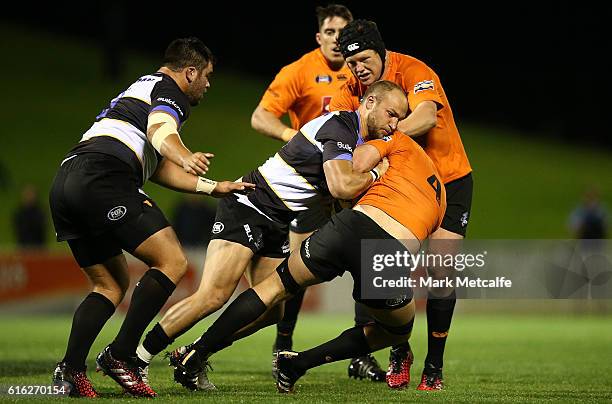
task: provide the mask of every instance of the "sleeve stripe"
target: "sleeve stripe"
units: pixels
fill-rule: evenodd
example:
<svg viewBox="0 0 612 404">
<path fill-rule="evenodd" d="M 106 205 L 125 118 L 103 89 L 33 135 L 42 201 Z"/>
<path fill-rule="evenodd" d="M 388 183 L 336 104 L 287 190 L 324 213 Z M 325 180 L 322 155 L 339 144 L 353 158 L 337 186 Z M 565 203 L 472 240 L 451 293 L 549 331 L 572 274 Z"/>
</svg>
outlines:
<svg viewBox="0 0 612 404">
<path fill-rule="evenodd" d="M 353 155 L 349 153 L 343 153 L 333 158 L 332 160 L 347 160 L 352 161 Z"/>
</svg>

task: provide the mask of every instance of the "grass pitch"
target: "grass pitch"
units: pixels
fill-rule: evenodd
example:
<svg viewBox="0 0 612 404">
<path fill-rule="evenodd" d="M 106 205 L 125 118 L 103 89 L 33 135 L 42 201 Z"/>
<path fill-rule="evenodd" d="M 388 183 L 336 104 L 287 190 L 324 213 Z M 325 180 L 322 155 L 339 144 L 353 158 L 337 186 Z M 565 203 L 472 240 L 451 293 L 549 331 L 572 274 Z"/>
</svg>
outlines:
<svg viewBox="0 0 612 404">
<path fill-rule="evenodd" d="M 419 313 L 411 342 L 416 359 L 409 388 L 401 391 L 392 391 L 384 384 L 350 380 L 346 376 L 347 361 L 326 365 L 311 371 L 298 382 L 297 393 L 290 396 L 278 395 L 270 374 L 270 364 L 273 329 L 269 328 L 236 344 L 213 357 L 214 370 L 209 376 L 219 389 L 213 393 L 189 392 L 173 382 L 171 370 L 160 357 L 153 362 L 150 373 L 151 384 L 159 394 L 158 402 L 348 402 L 359 403 L 448 401 L 453 402 L 609 402 L 612 398 L 612 317 L 586 317 L 527 315 L 476 315 L 458 314 L 454 320 L 447 348 L 445 367 L 446 390 L 439 392 L 416 392 L 426 348 L 424 313 Z M 71 318 L 61 317 L 0 317 L 3 331 L 0 335 L 0 385 L 5 393 L 9 385 L 48 385 L 55 362 L 63 356 Z M 303 315 L 299 320 L 295 338 L 295 349 L 306 349 L 337 335 L 352 324 L 349 315 Z M 122 394 L 113 381 L 94 372 L 94 357 L 114 336 L 120 326 L 120 319 L 112 318 L 92 348 L 88 362 L 91 380 L 106 402 L 129 402 L 137 400 Z M 18 397 L 1 394 L 0 402 L 50 401 L 59 399 L 52 397 Z M 189 343 L 202 332 L 208 319 L 180 339 L 179 343 Z M 378 360 L 386 367 L 388 350 L 377 353 Z"/>
</svg>

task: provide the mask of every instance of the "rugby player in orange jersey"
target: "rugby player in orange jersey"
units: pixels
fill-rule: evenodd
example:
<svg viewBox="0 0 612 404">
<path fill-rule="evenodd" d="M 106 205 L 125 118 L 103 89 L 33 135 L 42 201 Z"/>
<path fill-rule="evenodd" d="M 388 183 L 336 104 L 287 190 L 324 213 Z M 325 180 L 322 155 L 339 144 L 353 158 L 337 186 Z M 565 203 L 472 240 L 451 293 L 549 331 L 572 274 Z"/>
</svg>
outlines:
<svg viewBox="0 0 612 404">
<path fill-rule="evenodd" d="M 438 228 L 442 221 L 446 207 L 444 187 L 431 160 L 419 145 L 408 137 L 398 134 L 393 136 L 371 141 L 355 150 L 354 165 L 366 170 L 376 165 L 384 157 L 388 157 L 389 167 L 386 173 L 374 183 L 352 209 L 344 209 L 303 242 L 299 251 L 294 251 L 263 281 L 239 295 L 236 299 L 182 358 L 178 368 L 187 374 L 196 372 L 207 353 L 215 350 L 235 333 L 251 324 L 275 306 L 308 286 L 330 281 L 348 271 L 354 279 L 353 298 L 363 303 L 376 322 L 350 328 L 334 339 L 305 352 L 281 351 L 278 355 L 278 369 L 277 390 L 282 393 L 292 392 L 296 381 L 310 369 L 320 365 L 367 354 L 387 346 L 407 341 L 412 329 L 415 310 L 411 288 L 402 286 L 391 291 L 393 298 L 373 299 L 362 286 L 361 278 L 368 279 L 370 267 L 361 265 L 369 260 L 363 259 L 362 240 L 385 240 L 393 251 L 417 253 L 423 241 Z M 375 249 L 375 254 L 383 250 Z"/>
<path fill-rule="evenodd" d="M 338 43 L 353 76 L 343 88 L 341 94 L 333 99 L 330 107 L 332 111 L 354 109 L 369 86 L 379 80 L 387 80 L 399 84 L 406 93 L 411 113 L 398 126 L 398 130 L 418 141 L 435 164 L 447 191 L 447 211 L 440 228 L 431 235 L 428 252 L 434 254 L 448 254 L 456 253 L 466 232 L 471 206 L 473 184 L 470 165 L 458 132 L 449 103 L 436 73 L 422 61 L 410 56 L 387 50 L 375 23 L 364 20 L 355 20 L 347 25 L 341 32 Z M 428 292 L 427 306 L 428 340 L 428 352 L 418 390 L 438 390 L 443 388 L 442 370 L 444 349 L 456 300 L 454 288 L 431 288 Z M 392 388 L 404 387 L 410 380 L 409 371 L 413 356 L 408 343 L 391 349 L 387 383 Z M 449 268 L 427 268 L 430 276 L 442 279 L 449 274 Z"/>
<path fill-rule="evenodd" d="M 351 76 L 336 41 L 340 30 L 353 19 L 351 12 L 343 5 L 332 4 L 316 8 L 318 27 L 316 38 L 319 47 L 281 69 L 266 90 L 259 104 L 252 115 L 251 124 L 254 129 L 267 136 L 287 142 L 292 138 L 301 126 L 315 118 L 329 111 L 329 104 Z M 330 206 L 324 205 L 317 209 L 312 209 L 299 214 L 290 226 L 290 251 L 296 250 L 310 234 L 329 220 Z M 277 325 L 277 333 L 273 348 L 273 359 L 272 374 L 276 379 L 276 368 L 275 364 L 276 352 L 292 348 L 292 337 L 304 295 L 301 293 L 285 303 L 284 318 Z M 364 373 L 373 381 L 385 381 L 385 373 L 373 356 L 369 355 L 362 358 L 356 358 L 351 365 L 349 373 L 355 378 Z M 289 115 L 290 128 L 281 121 L 283 115 Z"/>
</svg>

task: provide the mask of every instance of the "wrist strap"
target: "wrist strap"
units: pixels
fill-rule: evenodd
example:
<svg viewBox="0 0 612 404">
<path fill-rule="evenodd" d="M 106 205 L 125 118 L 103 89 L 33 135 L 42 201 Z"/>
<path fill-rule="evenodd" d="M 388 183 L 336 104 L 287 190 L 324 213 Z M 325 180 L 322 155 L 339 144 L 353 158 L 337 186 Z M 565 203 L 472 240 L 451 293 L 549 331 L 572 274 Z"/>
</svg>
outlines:
<svg viewBox="0 0 612 404">
<path fill-rule="evenodd" d="M 371 174 L 373 178 L 373 182 L 377 181 L 380 177 L 378 170 L 376 168 L 372 168 L 374 169 L 370 170 L 370 174 Z"/>
<path fill-rule="evenodd" d="M 206 178 L 204 177 L 198 177 L 198 179 L 196 187 L 196 192 L 199 193 L 205 193 L 209 195 L 210 195 L 216 186 L 217 182 Z"/>
</svg>

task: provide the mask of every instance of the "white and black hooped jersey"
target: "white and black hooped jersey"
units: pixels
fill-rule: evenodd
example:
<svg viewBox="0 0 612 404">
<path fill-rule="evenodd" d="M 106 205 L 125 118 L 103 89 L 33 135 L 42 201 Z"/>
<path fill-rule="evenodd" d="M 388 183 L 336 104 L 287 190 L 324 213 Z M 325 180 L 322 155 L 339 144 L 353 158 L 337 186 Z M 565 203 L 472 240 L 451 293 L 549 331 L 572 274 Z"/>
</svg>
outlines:
<svg viewBox="0 0 612 404">
<path fill-rule="evenodd" d="M 154 111 L 163 111 L 174 117 L 179 128 L 189 118 L 190 104 L 188 99 L 172 78 L 162 73 L 158 72 L 153 74 L 142 76 L 127 89 L 111 101 L 109 106 L 98 115 L 95 122 L 84 134 L 79 144 L 72 149 L 68 156 L 84 152 L 94 152 L 112 155 L 129 164 L 137 173 L 144 183 L 154 172 L 161 157 L 148 140 L 146 134 L 148 115 Z"/>
<path fill-rule="evenodd" d="M 359 117 L 357 112 L 340 111 L 324 115 L 305 124 L 296 135 L 273 156 L 257 169 L 244 176 L 242 180 L 256 184 L 256 189 L 245 197 L 240 197 L 239 201 L 253 206 L 273 220 L 288 224 L 299 212 L 315 206 L 328 203 L 331 199 L 327 186 L 323 166 L 325 161 L 337 159 L 352 160 L 354 148 L 363 142 L 360 133 Z"/>
</svg>

